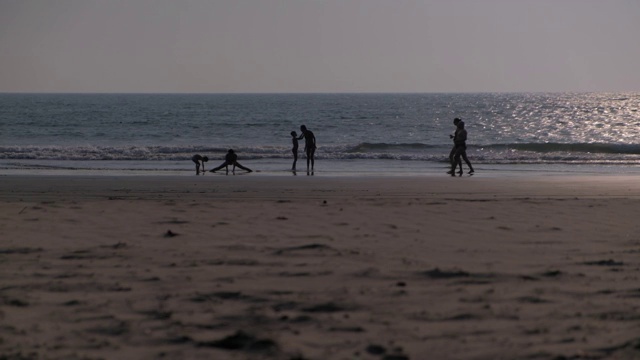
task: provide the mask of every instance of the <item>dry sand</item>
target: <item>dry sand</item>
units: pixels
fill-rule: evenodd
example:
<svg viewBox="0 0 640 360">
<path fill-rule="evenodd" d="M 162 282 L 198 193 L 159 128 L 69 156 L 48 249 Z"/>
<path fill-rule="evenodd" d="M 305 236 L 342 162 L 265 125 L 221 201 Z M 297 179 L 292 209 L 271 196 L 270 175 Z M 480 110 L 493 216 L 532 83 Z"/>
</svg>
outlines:
<svg viewBox="0 0 640 360">
<path fill-rule="evenodd" d="M 380 359 L 640 359 L 640 182 L 636 178 L 607 176 L 455 178 L 427 177 L 376 178 L 282 177 L 253 174 L 246 176 L 161 177 L 2 176 L 0 184 L 0 359 Z"/>
</svg>

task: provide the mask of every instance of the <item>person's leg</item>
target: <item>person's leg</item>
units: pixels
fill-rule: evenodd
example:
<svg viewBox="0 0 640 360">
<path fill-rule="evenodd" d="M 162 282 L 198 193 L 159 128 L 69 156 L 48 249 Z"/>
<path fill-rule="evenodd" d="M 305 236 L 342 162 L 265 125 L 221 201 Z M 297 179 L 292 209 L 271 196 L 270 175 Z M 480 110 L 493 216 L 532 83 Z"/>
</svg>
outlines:
<svg viewBox="0 0 640 360">
<path fill-rule="evenodd" d="M 451 150 L 449 156 L 450 164 L 453 164 L 454 162 L 454 158 L 456 151 L 456 147 L 454 146 Z"/>
<path fill-rule="evenodd" d="M 239 162 L 235 162 L 234 167 L 237 166 L 239 168 L 248 172 L 252 172 L 252 170 L 246 167 L 242 166 Z"/>
<path fill-rule="evenodd" d="M 311 157 L 310 155 L 311 165 L 311 169 L 314 170 L 315 151 L 315 149 L 314 147 L 311 151 Z"/>
<path fill-rule="evenodd" d="M 214 172 L 219 170 L 228 165 L 228 164 L 226 161 L 219 166 L 211 170 L 210 171 L 210 172 Z"/>
<path fill-rule="evenodd" d="M 292 150 L 293 155 L 294 159 L 292 166 L 292 170 L 295 170 L 296 169 L 296 165 L 298 156 L 296 155 L 298 155 L 296 150 Z"/>
<path fill-rule="evenodd" d="M 455 165 L 454 167 L 455 161 L 456 147 L 454 146 L 451 150 L 449 156 L 450 165 L 454 170 L 451 170 L 446 173 L 450 174 L 455 171 Z"/>
<path fill-rule="evenodd" d="M 310 156 L 311 158 L 311 152 L 312 150 L 308 148 L 306 150 L 307 166 L 307 171 L 309 171 L 310 161 L 311 161 Z"/>
<path fill-rule="evenodd" d="M 459 157 L 461 156 L 456 152 L 454 155 L 453 161 L 452 161 L 451 165 L 451 169 L 448 173 L 452 176 L 455 176 L 455 170 L 459 162 Z"/>
<path fill-rule="evenodd" d="M 465 162 L 469 168 L 469 174 L 475 173 L 472 165 L 468 159 L 465 151 L 462 155 L 462 158 Z"/>
</svg>

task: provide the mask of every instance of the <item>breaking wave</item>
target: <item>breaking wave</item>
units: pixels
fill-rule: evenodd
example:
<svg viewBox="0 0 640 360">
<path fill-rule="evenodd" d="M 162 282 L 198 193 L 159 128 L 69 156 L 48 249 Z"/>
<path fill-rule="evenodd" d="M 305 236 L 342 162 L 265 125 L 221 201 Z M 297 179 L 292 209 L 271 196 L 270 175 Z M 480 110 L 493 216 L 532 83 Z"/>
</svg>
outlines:
<svg viewBox="0 0 640 360">
<path fill-rule="evenodd" d="M 510 163 L 604 163 L 619 164 L 640 162 L 640 145 L 631 144 L 583 143 L 513 143 L 504 144 L 470 145 L 467 150 L 468 155 L 476 162 L 501 164 Z M 35 159 L 40 160 L 116 161 L 123 160 L 150 161 L 179 161 L 190 160 L 194 154 L 207 155 L 210 159 L 223 158 L 228 149 L 224 147 L 178 146 L 48 146 L 25 145 L 27 146 L 0 146 L 0 159 L 13 160 Z M 320 146 L 316 153 L 318 159 L 374 159 L 394 160 L 446 161 L 451 148 L 447 146 L 416 143 L 364 143 L 348 145 Z M 291 148 L 283 146 L 265 146 L 243 147 L 234 148 L 241 159 L 259 160 L 264 159 L 291 159 Z M 301 146 L 299 154 L 303 157 L 303 151 Z"/>
</svg>

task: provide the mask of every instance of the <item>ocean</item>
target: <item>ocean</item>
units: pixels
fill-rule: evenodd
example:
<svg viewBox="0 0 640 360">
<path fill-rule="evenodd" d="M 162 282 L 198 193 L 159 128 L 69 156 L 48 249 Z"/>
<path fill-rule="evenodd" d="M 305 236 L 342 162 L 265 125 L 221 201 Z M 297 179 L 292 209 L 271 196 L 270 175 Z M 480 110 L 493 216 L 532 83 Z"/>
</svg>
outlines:
<svg viewBox="0 0 640 360">
<path fill-rule="evenodd" d="M 0 94 L 0 174 L 195 175 L 195 165 L 190 159 L 195 153 L 210 157 L 206 170 L 219 165 L 228 149 L 235 149 L 241 163 L 262 174 L 289 175 L 292 161 L 290 131 L 300 132 L 300 125 L 304 125 L 315 134 L 318 146 L 314 175 L 396 175 L 445 174 L 452 142 L 448 136 L 454 132 L 453 119 L 458 116 L 465 122 L 468 133 L 468 156 L 476 169 L 476 175 L 542 172 L 640 173 L 640 93 L 553 93 L 369 94 L 5 94 Z M 302 139 L 300 146 L 298 171 L 306 170 Z"/>
</svg>

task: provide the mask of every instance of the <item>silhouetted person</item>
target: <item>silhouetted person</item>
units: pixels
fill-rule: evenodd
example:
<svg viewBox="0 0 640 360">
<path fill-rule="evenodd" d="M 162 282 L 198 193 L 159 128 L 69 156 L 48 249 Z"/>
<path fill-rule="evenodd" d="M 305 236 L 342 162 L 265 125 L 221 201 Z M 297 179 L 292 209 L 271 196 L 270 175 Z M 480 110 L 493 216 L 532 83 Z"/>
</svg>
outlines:
<svg viewBox="0 0 640 360">
<path fill-rule="evenodd" d="M 301 125 L 300 129 L 302 133 L 298 139 L 305 138 L 305 151 L 307 158 L 307 173 L 309 170 L 309 166 L 311 163 L 311 170 L 315 169 L 314 168 L 314 156 L 316 148 L 316 140 L 314 135 L 312 131 L 308 130 L 305 125 Z"/>
<path fill-rule="evenodd" d="M 234 151 L 233 149 L 229 149 L 227 154 L 226 154 L 224 163 L 223 163 L 219 166 L 211 170 L 210 171 L 210 172 L 214 172 L 219 170 L 225 167 L 228 174 L 228 165 L 233 165 L 232 172 L 235 172 L 235 167 L 238 167 L 248 172 L 252 172 L 252 170 L 248 168 L 241 165 L 237 160 L 237 156 Z"/>
<path fill-rule="evenodd" d="M 204 167 L 204 163 L 208 161 L 208 159 L 205 155 L 204 157 L 198 154 L 197 154 L 192 157 L 192 161 L 196 164 L 196 174 L 198 175 L 200 172 L 200 166 L 202 166 L 202 171 L 204 174 L 205 170 Z M 202 164 L 202 165 L 200 164 L 201 162 Z"/>
<path fill-rule="evenodd" d="M 454 126 L 456 127 L 455 131 L 453 135 L 449 135 L 451 139 L 452 139 L 454 143 L 449 155 L 450 165 L 454 165 L 454 158 L 456 151 L 455 139 L 458 132 L 458 129 L 457 124 L 461 122 L 461 118 L 455 118 L 453 121 Z M 446 173 L 451 174 L 452 172 L 453 171 L 449 171 Z"/>
<path fill-rule="evenodd" d="M 292 170 L 295 171 L 296 169 L 296 165 L 298 157 L 298 145 L 299 147 L 297 134 L 294 130 L 290 133 L 292 137 L 292 151 L 294 159 L 292 167 Z"/>
<path fill-rule="evenodd" d="M 461 121 L 457 124 L 458 129 L 455 136 L 455 145 L 456 149 L 454 157 L 454 162 L 451 167 L 451 176 L 455 176 L 455 168 L 458 163 L 460 167 L 459 175 L 462 175 L 462 164 L 460 158 L 462 158 L 470 169 L 468 173 L 473 175 L 474 170 L 470 162 L 467 157 L 466 152 L 466 148 L 467 132 L 464 127 L 465 125 L 463 121 Z"/>
</svg>

